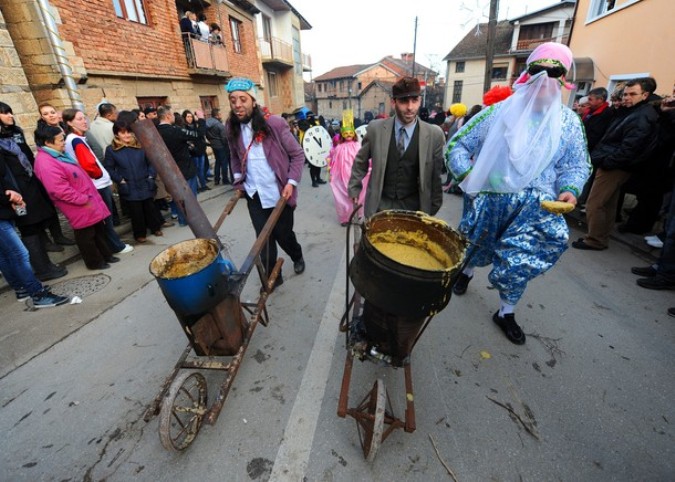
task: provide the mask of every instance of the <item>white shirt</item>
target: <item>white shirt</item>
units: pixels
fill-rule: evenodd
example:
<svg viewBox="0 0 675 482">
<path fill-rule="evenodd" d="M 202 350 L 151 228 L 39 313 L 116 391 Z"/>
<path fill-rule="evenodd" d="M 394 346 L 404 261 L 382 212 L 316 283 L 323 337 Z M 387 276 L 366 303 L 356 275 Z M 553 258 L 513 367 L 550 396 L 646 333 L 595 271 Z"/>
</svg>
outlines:
<svg viewBox="0 0 675 482">
<path fill-rule="evenodd" d="M 66 138 L 66 151 L 73 159 L 77 160 L 73 147 L 73 140 L 77 138 L 81 139 L 89 149 L 96 160 L 97 165 L 102 170 L 102 175 L 99 179 L 91 179 L 97 190 L 105 188 L 112 185 L 111 177 L 100 161 L 95 155 L 93 151 L 87 142 L 85 137 L 79 136 L 71 132 Z"/>
<path fill-rule="evenodd" d="M 197 28 L 200 33 L 199 41 L 200 40 L 205 42 L 209 42 L 210 30 L 208 26 L 205 22 L 201 21 L 200 21 L 198 22 L 197 23 Z"/>
<path fill-rule="evenodd" d="M 244 187 L 249 197 L 253 197 L 257 191 L 261 204 L 264 209 L 273 208 L 276 204 L 280 197 L 280 193 L 275 174 L 268 162 L 265 155 L 262 143 L 253 142 L 246 158 L 246 177 L 244 183 Z M 251 123 L 241 125 L 241 135 L 245 146 L 248 147 L 253 136 Z"/>
</svg>

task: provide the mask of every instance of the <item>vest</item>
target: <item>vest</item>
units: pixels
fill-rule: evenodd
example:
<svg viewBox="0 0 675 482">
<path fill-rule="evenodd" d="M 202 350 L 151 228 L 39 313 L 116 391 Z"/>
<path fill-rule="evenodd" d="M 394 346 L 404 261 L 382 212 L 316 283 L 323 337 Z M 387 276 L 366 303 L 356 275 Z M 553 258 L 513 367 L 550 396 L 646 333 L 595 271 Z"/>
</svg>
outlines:
<svg viewBox="0 0 675 482">
<path fill-rule="evenodd" d="M 413 135 L 406 150 L 401 157 L 396 146 L 396 136 L 393 131 L 388 151 L 386 168 L 384 178 L 382 196 L 390 199 L 403 200 L 414 196 L 417 204 L 419 201 L 419 120 L 417 125 L 414 130 Z"/>
</svg>

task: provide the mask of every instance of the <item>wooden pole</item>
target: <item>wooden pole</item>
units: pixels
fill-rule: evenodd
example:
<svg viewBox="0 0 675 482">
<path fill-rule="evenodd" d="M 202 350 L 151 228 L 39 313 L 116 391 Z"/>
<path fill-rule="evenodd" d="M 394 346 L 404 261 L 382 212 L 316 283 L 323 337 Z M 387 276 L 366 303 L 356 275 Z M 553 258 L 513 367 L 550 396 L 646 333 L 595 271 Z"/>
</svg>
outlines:
<svg viewBox="0 0 675 482">
<path fill-rule="evenodd" d="M 488 28 L 488 34 L 486 52 L 486 62 L 484 80 L 483 93 L 487 92 L 491 87 L 491 83 L 493 64 L 495 45 L 496 29 L 499 4 L 499 0 L 490 0 L 490 8 Z"/>
</svg>

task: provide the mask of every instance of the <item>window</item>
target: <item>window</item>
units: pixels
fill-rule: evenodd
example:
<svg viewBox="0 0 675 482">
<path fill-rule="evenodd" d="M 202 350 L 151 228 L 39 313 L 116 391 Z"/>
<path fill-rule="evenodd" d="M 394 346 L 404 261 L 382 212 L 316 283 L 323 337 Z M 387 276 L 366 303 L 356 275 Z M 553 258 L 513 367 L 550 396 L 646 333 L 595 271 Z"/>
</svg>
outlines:
<svg viewBox="0 0 675 482">
<path fill-rule="evenodd" d="M 362 84 L 361 82 L 357 82 L 357 90 L 361 91 L 360 90 L 362 89 Z"/>
<path fill-rule="evenodd" d="M 329 108 L 332 109 L 332 101 L 329 101 Z"/>
<path fill-rule="evenodd" d="M 457 61 L 455 67 L 455 72 L 458 73 L 464 73 L 465 71 L 465 62 L 463 61 Z"/>
<path fill-rule="evenodd" d="M 262 16 L 263 34 L 263 39 L 268 42 L 272 41 L 271 40 L 271 19 L 267 16 L 263 14 Z"/>
<path fill-rule="evenodd" d="M 348 103 L 347 101 L 343 101 L 342 104 L 342 109 L 344 110 L 348 109 Z"/>
<path fill-rule="evenodd" d="M 268 72 L 267 75 L 269 94 L 270 97 L 274 97 L 278 96 L 278 83 L 277 74 L 274 72 Z"/>
<path fill-rule="evenodd" d="M 113 0 L 114 9 L 117 17 L 125 19 L 130 21 L 147 25 L 147 20 L 144 9 L 143 0 Z"/>
<path fill-rule="evenodd" d="M 452 101 L 453 103 L 457 103 L 461 102 L 462 96 L 463 81 L 461 80 L 456 80 L 454 81 L 453 90 Z"/>
<path fill-rule="evenodd" d="M 229 20 L 231 32 L 232 42 L 233 48 L 236 53 L 242 53 L 241 34 L 242 22 L 230 16 Z"/>
<path fill-rule="evenodd" d="M 167 103 L 167 96 L 161 97 L 136 97 L 137 102 L 138 106 L 141 110 L 147 107 L 154 107 L 156 108 Z"/>
<path fill-rule="evenodd" d="M 206 115 L 210 118 L 211 112 L 214 108 L 219 108 L 219 101 L 217 96 L 199 96 L 201 109 Z"/>
<path fill-rule="evenodd" d="M 610 12 L 616 8 L 616 0 L 592 0 L 591 5 L 589 8 L 589 18 L 593 18 L 598 17 Z"/>
<path fill-rule="evenodd" d="M 302 56 L 300 42 L 300 33 L 297 28 L 293 27 L 292 32 L 293 37 L 292 40 L 292 44 L 294 64 L 294 70 L 296 75 L 302 76 L 303 72 L 302 61 Z"/>
<path fill-rule="evenodd" d="M 493 66 L 491 75 L 491 79 L 494 80 L 506 80 L 507 76 L 508 67 L 506 66 Z"/>
</svg>

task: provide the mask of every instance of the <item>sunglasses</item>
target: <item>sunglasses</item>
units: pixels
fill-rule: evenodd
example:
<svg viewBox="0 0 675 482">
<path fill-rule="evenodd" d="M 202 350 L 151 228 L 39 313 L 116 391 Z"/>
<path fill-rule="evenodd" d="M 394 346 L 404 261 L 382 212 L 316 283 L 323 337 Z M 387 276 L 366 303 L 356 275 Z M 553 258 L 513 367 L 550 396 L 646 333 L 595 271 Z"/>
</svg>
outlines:
<svg viewBox="0 0 675 482">
<path fill-rule="evenodd" d="M 549 78 L 559 78 L 565 75 L 566 71 L 563 67 L 557 66 L 545 66 L 540 64 L 536 64 L 528 67 L 528 73 L 533 76 L 540 73 L 544 70 Z"/>
</svg>

